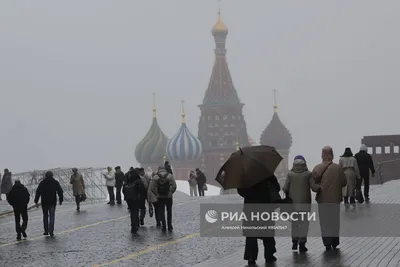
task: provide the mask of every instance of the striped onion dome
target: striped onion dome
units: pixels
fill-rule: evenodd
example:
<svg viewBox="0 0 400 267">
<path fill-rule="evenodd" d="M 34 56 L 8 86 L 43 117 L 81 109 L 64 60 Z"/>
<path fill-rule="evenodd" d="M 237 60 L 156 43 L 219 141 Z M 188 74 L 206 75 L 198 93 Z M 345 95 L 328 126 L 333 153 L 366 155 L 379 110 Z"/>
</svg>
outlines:
<svg viewBox="0 0 400 267">
<path fill-rule="evenodd" d="M 165 154 L 166 146 L 168 142 L 168 138 L 162 131 L 158 123 L 156 116 L 154 114 L 152 123 L 150 128 L 146 135 L 142 140 L 136 147 L 135 152 L 135 156 L 137 161 L 142 164 L 154 164 L 161 165 L 163 161 Z"/>
<path fill-rule="evenodd" d="M 182 123 L 180 128 L 176 134 L 170 139 L 167 145 L 167 158 L 172 161 L 178 161 L 180 162 L 185 161 L 196 160 L 200 158 L 202 153 L 202 146 L 200 140 L 191 133 L 188 128 L 186 124 L 184 119 L 185 115 L 182 111 Z"/>
</svg>

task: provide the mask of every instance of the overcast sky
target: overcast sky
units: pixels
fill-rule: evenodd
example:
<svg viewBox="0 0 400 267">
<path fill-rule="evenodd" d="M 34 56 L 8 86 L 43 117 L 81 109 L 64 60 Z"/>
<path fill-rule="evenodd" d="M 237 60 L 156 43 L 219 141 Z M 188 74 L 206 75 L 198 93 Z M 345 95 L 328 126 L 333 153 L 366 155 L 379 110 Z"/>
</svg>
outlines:
<svg viewBox="0 0 400 267">
<path fill-rule="evenodd" d="M 152 117 L 152 92 L 156 92 L 159 123 L 170 139 L 180 126 L 180 100 L 186 100 L 187 122 L 191 131 L 197 134 L 199 108 L 209 81 L 214 59 L 214 41 L 210 31 L 217 18 L 217 2 L 213 0 L 168 0 L 146 1 L 72 0 L 68 1 L 37 0 L 33 1 L 0 1 L 0 121 L 2 125 L 0 133 L 0 168 L 9 167 L 13 172 L 58 167 L 93 167 L 119 164 L 125 167 L 135 165 L 134 148 L 148 130 Z M 227 0 L 222 2 L 223 20 L 229 28 L 227 45 L 228 61 L 234 84 L 245 107 L 244 112 L 249 136 L 258 141 L 273 112 L 273 88 L 278 90 L 278 110 L 282 120 L 293 134 L 292 158 L 297 154 L 303 154 L 312 166 L 320 161 L 321 146 L 333 145 L 337 157 L 347 145 L 357 151 L 363 135 L 396 134 L 400 132 L 398 114 L 400 74 L 400 40 L 398 32 L 400 2 L 393 0 L 380 1 L 370 0 L 334 1 L 305 0 L 277 1 L 255 0 Z"/>
</svg>

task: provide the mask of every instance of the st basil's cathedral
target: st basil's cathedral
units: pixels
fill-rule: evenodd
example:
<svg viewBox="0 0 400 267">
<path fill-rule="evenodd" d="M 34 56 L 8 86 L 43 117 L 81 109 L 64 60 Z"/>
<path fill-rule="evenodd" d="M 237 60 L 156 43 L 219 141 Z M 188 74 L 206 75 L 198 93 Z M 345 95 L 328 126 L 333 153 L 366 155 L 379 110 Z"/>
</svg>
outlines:
<svg viewBox="0 0 400 267">
<path fill-rule="evenodd" d="M 155 170 L 167 160 L 172 164 L 175 179 L 187 181 L 190 171 L 200 168 L 206 175 L 208 185 L 220 186 L 214 179 L 220 168 L 233 152 L 241 147 L 259 145 L 248 136 L 246 123 L 243 113 L 244 104 L 240 100 L 237 91 L 234 86 L 227 62 L 226 42 L 228 30 L 219 13 L 217 22 L 212 29 L 212 33 L 215 43 L 215 59 L 209 83 L 203 101 L 199 106 L 201 113 L 199 120 L 197 137 L 186 125 L 184 107 L 182 102 L 181 126 L 170 140 L 158 125 L 155 101 L 154 102 L 152 123 L 146 135 L 137 145 L 135 151 L 136 160 L 140 163 L 143 168 Z M 285 178 L 288 171 L 288 161 L 292 140 L 291 134 L 279 118 L 275 100 L 274 112 L 271 120 L 262 133 L 259 144 L 272 146 L 276 148 L 283 158 L 276 171 L 277 179 Z"/>
</svg>

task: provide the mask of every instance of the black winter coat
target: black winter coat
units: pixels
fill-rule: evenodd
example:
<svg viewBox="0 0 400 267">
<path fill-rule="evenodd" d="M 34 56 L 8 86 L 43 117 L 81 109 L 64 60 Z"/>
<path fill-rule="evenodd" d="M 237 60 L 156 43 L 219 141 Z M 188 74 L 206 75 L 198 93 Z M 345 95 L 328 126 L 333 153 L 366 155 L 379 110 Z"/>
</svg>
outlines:
<svg viewBox="0 0 400 267">
<path fill-rule="evenodd" d="M 121 171 L 117 171 L 115 174 L 116 185 L 122 186 L 126 180 L 126 178 L 123 172 Z"/>
<path fill-rule="evenodd" d="M 63 202 L 63 191 L 58 181 L 53 178 L 44 178 L 40 183 L 36 191 L 35 199 L 34 203 L 38 203 L 40 197 L 41 199 L 41 205 L 44 206 L 53 206 L 57 204 L 57 194 L 60 202 Z"/>
<path fill-rule="evenodd" d="M 272 176 L 249 188 L 240 188 L 237 190 L 239 195 L 241 195 L 244 199 L 244 206 L 243 211 L 246 215 L 249 221 L 243 221 L 243 226 L 248 227 L 271 226 L 275 225 L 275 222 L 271 220 L 269 221 L 251 221 L 251 213 L 254 212 L 274 212 L 277 207 L 278 207 L 276 203 L 272 204 L 271 198 L 270 196 L 270 192 L 275 191 L 275 193 L 279 193 L 280 189 L 280 186 L 276 177 Z M 261 230 L 245 229 L 243 231 L 243 235 L 247 237 L 256 237 L 262 239 L 267 236 L 271 237 L 275 235 L 275 231 L 270 229 Z M 251 204 L 271 204 L 267 206 L 253 205 Z"/>
<path fill-rule="evenodd" d="M 29 192 L 25 186 L 21 184 L 15 184 L 12 188 L 7 197 L 7 199 L 8 203 L 16 209 L 22 208 L 26 208 L 29 203 L 30 199 L 30 195 Z"/>
<path fill-rule="evenodd" d="M 373 162 L 371 155 L 364 151 L 361 151 L 357 153 L 356 152 L 355 157 L 357 161 L 360 173 L 360 176 L 363 178 L 369 178 L 369 173 L 370 169 L 371 171 L 374 175 L 375 171 L 375 170 Z"/>
<path fill-rule="evenodd" d="M 144 185 L 140 177 L 141 176 L 131 176 L 128 180 L 126 184 L 125 183 L 123 189 L 124 199 L 127 201 L 139 201 L 144 198 L 143 194 L 143 191 Z"/>
</svg>

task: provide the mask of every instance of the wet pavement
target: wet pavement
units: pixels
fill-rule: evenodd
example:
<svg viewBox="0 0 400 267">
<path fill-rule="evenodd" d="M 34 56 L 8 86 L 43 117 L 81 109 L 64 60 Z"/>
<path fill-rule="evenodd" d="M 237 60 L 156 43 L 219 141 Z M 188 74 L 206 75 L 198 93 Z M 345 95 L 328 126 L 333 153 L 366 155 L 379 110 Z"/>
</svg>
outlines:
<svg viewBox="0 0 400 267">
<path fill-rule="evenodd" d="M 241 202 L 240 196 L 234 195 L 194 198 L 193 199 L 179 192 L 174 200 L 173 219 L 174 229 L 173 233 L 163 233 L 155 227 L 155 219 L 146 217 L 145 226 L 140 229 L 138 236 L 131 236 L 130 231 L 130 224 L 126 205 L 110 207 L 104 203 L 92 204 L 83 204 L 80 214 L 76 212 L 74 205 L 66 204 L 57 207 L 55 233 L 55 238 L 43 237 L 41 209 L 29 212 L 30 219 L 27 232 L 28 240 L 16 243 L 13 216 L 0 217 L 0 266 L 176 266 L 194 266 L 198 267 L 213 266 L 245 266 L 243 259 L 243 238 L 203 238 L 199 236 L 200 215 L 199 203 L 224 203 Z M 279 238 L 278 243 L 278 261 L 275 266 L 400 266 L 400 238 L 383 238 L 342 238 L 340 254 L 326 254 L 321 246 L 321 240 L 317 238 L 310 238 L 308 244 L 310 251 L 305 255 L 300 255 L 291 251 L 290 238 Z M 371 193 L 372 202 L 387 203 L 400 203 L 400 182 L 394 182 L 374 187 Z"/>
</svg>

